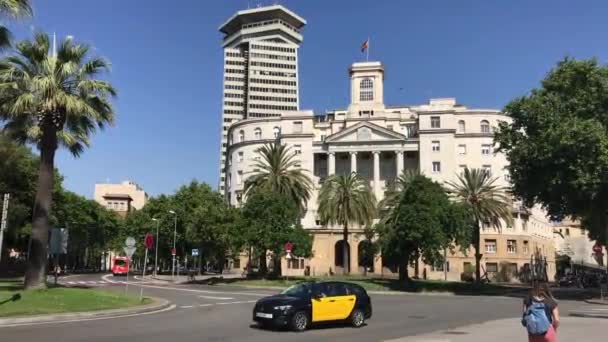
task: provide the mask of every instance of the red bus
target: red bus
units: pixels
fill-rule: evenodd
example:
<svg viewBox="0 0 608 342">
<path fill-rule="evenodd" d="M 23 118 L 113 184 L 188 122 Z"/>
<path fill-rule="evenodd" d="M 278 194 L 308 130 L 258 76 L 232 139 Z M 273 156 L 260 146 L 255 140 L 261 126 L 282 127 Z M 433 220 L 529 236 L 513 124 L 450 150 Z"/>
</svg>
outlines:
<svg viewBox="0 0 608 342">
<path fill-rule="evenodd" d="M 122 275 L 126 275 L 129 270 L 129 259 L 126 257 L 114 257 L 113 261 L 112 272 L 114 276 Z"/>
</svg>

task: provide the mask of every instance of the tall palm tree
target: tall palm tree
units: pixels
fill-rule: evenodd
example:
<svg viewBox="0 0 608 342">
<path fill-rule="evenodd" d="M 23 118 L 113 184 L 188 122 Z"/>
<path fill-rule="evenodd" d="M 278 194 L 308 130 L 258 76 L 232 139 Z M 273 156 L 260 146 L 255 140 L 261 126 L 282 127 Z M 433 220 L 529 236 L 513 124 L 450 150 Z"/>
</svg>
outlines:
<svg viewBox="0 0 608 342">
<path fill-rule="evenodd" d="M 310 197 L 312 188 L 312 182 L 305 170 L 298 166 L 298 161 L 295 157 L 295 153 L 288 147 L 279 143 L 271 143 L 263 146 L 256 151 L 262 157 L 254 165 L 259 171 L 250 176 L 245 182 L 245 194 L 248 195 L 258 190 L 263 188 L 289 196 L 298 206 L 302 212 L 303 212 Z"/>
<path fill-rule="evenodd" d="M 38 145 L 41 160 L 33 213 L 33 225 L 27 270 L 25 277 L 25 288 L 44 287 L 47 261 L 47 242 L 50 216 L 51 212 L 55 153 L 59 146 L 64 146 L 75 156 L 80 155 L 89 144 L 89 137 L 95 130 L 113 122 L 114 111 L 109 99 L 117 94 L 109 82 L 96 79 L 99 74 L 109 69 L 109 63 L 104 59 L 90 56 L 90 47 L 74 42 L 70 37 L 61 42 L 56 52 L 52 54 L 48 35 L 44 33 L 36 33 L 32 41 L 23 41 L 17 44 L 15 54 L 0 59 L 0 119 L 6 123 L 4 128 L 10 136 L 20 142 L 28 142 Z"/>
<path fill-rule="evenodd" d="M 318 206 L 318 213 L 321 220 L 326 223 L 343 225 L 343 266 L 344 274 L 348 274 L 349 270 L 348 229 L 350 223 L 366 225 L 370 225 L 376 213 L 376 199 L 370 188 L 368 181 L 354 172 L 348 175 L 334 175 L 325 180 L 319 193 Z"/>
<path fill-rule="evenodd" d="M 2 19 L 7 18 L 14 18 L 27 17 L 32 15 L 32 9 L 29 0 L 0 0 L 0 15 Z M 6 26 L 0 25 L 0 49 L 8 47 L 10 44 L 11 37 L 11 33 Z"/>
<path fill-rule="evenodd" d="M 389 184 L 382 200 L 378 204 L 378 209 L 381 223 L 386 223 L 393 218 L 393 211 L 400 201 L 401 195 L 414 178 L 421 174 L 419 170 L 415 169 L 404 169 L 397 179 Z"/>
<path fill-rule="evenodd" d="M 470 208 L 475 221 L 473 240 L 475 250 L 476 268 L 476 281 L 480 282 L 481 276 L 480 267 L 480 263 L 482 256 L 480 249 L 480 232 L 483 224 L 499 229 L 501 228 L 501 220 L 511 225 L 513 220 L 512 211 L 512 202 L 506 188 L 496 184 L 498 178 L 492 178 L 488 171 L 481 169 L 470 169 L 466 168 L 457 178 L 456 182 L 447 182 L 448 187 L 447 191 L 460 201 Z"/>
</svg>

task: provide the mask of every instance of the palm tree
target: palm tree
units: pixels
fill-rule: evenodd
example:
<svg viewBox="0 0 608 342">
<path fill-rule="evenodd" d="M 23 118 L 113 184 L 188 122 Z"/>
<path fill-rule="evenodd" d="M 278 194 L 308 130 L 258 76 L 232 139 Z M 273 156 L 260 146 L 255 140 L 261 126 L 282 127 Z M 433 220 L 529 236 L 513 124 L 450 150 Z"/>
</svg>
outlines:
<svg viewBox="0 0 608 342">
<path fill-rule="evenodd" d="M 349 270 L 348 229 L 350 223 L 355 223 L 363 225 L 371 223 L 375 215 L 376 209 L 376 199 L 369 186 L 369 182 L 354 172 L 348 175 L 334 175 L 325 180 L 319 193 L 318 208 L 318 213 L 320 218 L 324 223 L 339 224 L 343 226 L 343 266 L 344 274 L 348 274 Z"/>
<path fill-rule="evenodd" d="M 480 263 L 482 256 L 480 249 L 480 232 L 483 224 L 499 229 L 501 228 L 501 220 L 511 225 L 513 220 L 512 213 L 511 199 L 507 192 L 507 188 L 500 186 L 496 184 L 498 178 L 492 178 L 488 171 L 481 169 L 470 169 L 466 168 L 457 178 L 457 182 L 447 182 L 448 187 L 447 191 L 464 204 L 469 207 L 474 218 L 476 226 L 474 229 L 473 241 L 475 250 L 476 268 L 476 281 L 480 282 L 481 276 L 480 267 Z"/>
<path fill-rule="evenodd" d="M 32 10 L 29 0 L 0 0 L 0 15 L 4 18 L 14 18 L 27 17 L 32 15 Z M 0 25 L 0 48 L 5 48 L 9 46 L 11 38 L 11 33 L 6 26 Z"/>
<path fill-rule="evenodd" d="M 245 182 L 245 194 L 249 195 L 254 192 L 261 189 L 270 189 L 270 191 L 277 192 L 289 196 L 298 206 L 303 213 L 311 194 L 312 182 L 305 170 L 298 166 L 298 160 L 295 159 L 295 153 L 288 147 L 279 143 L 271 143 L 263 146 L 256 151 L 262 158 L 255 163 L 254 167 L 260 170 L 248 178 Z"/>
<path fill-rule="evenodd" d="M 89 137 L 95 130 L 113 122 L 114 112 L 109 98 L 116 96 L 116 92 L 110 83 L 94 78 L 99 74 L 109 69 L 109 63 L 104 59 L 90 56 L 90 47 L 75 42 L 69 37 L 60 44 L 56 52 L 51 54 L 48 34 L 36 33 L 33 41 L 23 41 L 17 44 L 15 54 L 0 59 L 0 119 L 6 123 L 4 128 L 11 137 L 22 143 L 28 142 L 38 145 L 41 160 L 33 213 L 33 227 L 30 240 L 31 244 L 25 279 L 25 288 L 44 287 L 47 261 L 47 241 L 52 202 L 52 194 L 54 179 L 54 158 L 58 146 L 64 146 L 75 156 L 80 155 L 89 144 Z"/>
<path fill-rule="evenodd" d="M 392 219 L 393 219 L 393 211 L 400 201 L 401 195 L 414 178 L 422 174 L 416 169 L 404 169 L 397 179 L 389 184 L 382 200 L 378 204 L 378 209 L 381 223 L 386 223 Z"/>
</svg>

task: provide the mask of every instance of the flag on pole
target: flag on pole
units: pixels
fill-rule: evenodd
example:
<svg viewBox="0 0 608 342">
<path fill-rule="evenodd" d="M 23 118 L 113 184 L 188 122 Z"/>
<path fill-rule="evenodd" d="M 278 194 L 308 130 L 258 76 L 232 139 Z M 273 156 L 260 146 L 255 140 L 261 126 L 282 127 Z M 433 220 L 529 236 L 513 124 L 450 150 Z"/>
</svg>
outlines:
<svg viewBox="0 0 608 342">
<path fill-rule="evenodd" d="M 366 51 L 369 47 L 369 38 L 362 44 L 361 49 L 361 51 L 362 53 Z"/>
</svg>

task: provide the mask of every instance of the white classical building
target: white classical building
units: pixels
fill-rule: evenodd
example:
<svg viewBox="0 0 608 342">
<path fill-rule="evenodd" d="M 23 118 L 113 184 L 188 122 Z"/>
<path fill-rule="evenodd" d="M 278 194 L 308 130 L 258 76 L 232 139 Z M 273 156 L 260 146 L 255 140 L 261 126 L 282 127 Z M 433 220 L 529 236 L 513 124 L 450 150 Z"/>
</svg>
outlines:
<svg viewBox="0 0 608 342">
<path fill-rule="evenodd" d="M 507 161 L 504 155 L 494 151 L 493 133 L 500 121 L 509 122 L 510 118 L 499 111 L 491 109 L 470 109 L 451 98 L 431 99 L 428 104 L 409 106 L 385 106 L 383 88 L 385 76 L 384 66 L 379 62 L 362 62 L 353 64 L 349 70 L 351 93 L 351 102 L 346 110 L 337 110 L 318 115 L 310 111 L 282 111 L 280 116 L 266 117 L 251 117 L 232 123 L 227 132 L 225 194 L 228 201 L 235 206 L 242 205 L 245 179 L 257 171 L 254 165 L 259 156 L 255 151 L 265 144 L 278 140 L 291 148 L 302 168 L 309 171 L 314 183 L 314 189 L 302 225 L 314 234 L 313 259 L 289 262 L 286 272 L 299 275 L 308 266 L 311 274 L 322 275 L 340 271 L 343 266 L 340 253 L 342 228 L 322 225 L 317 215 L 317 195 L 323 180 L 330 175 L 356 172 L 368 179 L 377 199 L 382 199 L 387 186 L 404 169 L 416 169 L 440 183 L 453 179 L 465 168 L 484 168 L 497 177 L 502 185 L 508 185 Z M 554 271 L 554 251 L 551 225 L 541 210 L 534 208 L 530 210 L 514 207 L 515 224 L 499 232 L 489 228 L 483 232 L 484 268 L 490 275 L 498 273 L 500 267 L 507 267 L 512 274 L 521 269 L 529 262 L 531 252 L 539 250 L 549 257 L 550 271 Z M 474 259 L 472 251 L 467 255 L 450 253 L 445 274 L 442 265 L 424 265 L 424 273 L 430 278 L 460 279 L 461 274 Z M 353 227 L 349 239 L 351 272 L 358 273 L 363 271 L 358 252 L 363 227 Z M 382 264 L 380 255 L 369 271 L 379 274 L 388 274 L 395 270 Z"/>
</svg>

